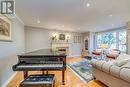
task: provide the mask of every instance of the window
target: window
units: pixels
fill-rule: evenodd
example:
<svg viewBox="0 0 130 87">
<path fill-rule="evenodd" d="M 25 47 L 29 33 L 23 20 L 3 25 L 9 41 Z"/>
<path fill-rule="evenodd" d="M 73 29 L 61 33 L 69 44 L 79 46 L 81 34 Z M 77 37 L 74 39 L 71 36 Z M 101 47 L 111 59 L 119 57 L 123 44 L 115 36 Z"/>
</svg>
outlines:
<svg viewBox="0 0 130 87">
<path fill-rule="evenodd" d="M 113 49 L 111 48 L 115 49 L 116 47 L 116 33 L 114 32 L 108 32 L 104 34 L 103 33 L 102 38 L 103 39 L 102 43 L 107 43 L 109 45 L 109 49 Z"/>
<path fill-rule="evenodd" d="M 95 43 L 96 48 L 99 48 L 102 43 L 105 43 L 109 45 L 109 49 L 118 49 L 122 51 L 122 52 L 126 52 L 126 30 L 122 30 L 118 31 L 120 30 L 116 31 L 108 32 L 100 33 L 96 34 L 96 45 Z"/>
<path fill-rule="evenodd" d="M 124 51 L 122 52 L 126 52 L 126 31 L 120 31 L 119 34 L 119 50 Z"/>
<path fill-rule="evenodd" d="M 102 35 L 100 34 L 96 36 L 98 37 L 96 39 L 97 45 L 96 43 L 97 46 L 95 47 L 99 48 L 101 43 L 102 43 Z"/>
</svg>

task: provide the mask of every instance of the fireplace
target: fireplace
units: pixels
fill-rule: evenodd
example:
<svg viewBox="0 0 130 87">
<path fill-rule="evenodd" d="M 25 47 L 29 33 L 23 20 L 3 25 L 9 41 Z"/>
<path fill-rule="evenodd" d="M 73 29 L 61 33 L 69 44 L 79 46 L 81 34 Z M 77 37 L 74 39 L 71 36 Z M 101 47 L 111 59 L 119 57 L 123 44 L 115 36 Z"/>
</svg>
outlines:
<svg viewBox="0 0 130 87">
<path fill-rule="evenodd" d="M 69 55 L 69 47 L 56 47 L 56 50 L 63 54 Z"/>
<path fill-rule="evenodd" d="M 52 43 L 52 50 L 54 50 L 58 51 L 63 54 L 66 54 L 67 56 L 71 56 L 71 44 L 69 43 Z"/>
</svg>

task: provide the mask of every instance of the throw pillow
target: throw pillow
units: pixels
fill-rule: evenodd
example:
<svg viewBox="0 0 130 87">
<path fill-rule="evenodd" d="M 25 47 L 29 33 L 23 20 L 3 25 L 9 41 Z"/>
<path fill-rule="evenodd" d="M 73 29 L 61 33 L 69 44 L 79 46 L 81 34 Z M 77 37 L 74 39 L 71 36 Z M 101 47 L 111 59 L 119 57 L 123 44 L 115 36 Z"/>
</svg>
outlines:
<svg viewBox="0 0 130 87">
<path fill-rule="evenodd" d="M 114 65 L 118 66 L 119 67 L 120 67 L 128 62 L 128 59 L 123 59 L 125 60 L 116 60 L 114 63 Z"/>
</svg>

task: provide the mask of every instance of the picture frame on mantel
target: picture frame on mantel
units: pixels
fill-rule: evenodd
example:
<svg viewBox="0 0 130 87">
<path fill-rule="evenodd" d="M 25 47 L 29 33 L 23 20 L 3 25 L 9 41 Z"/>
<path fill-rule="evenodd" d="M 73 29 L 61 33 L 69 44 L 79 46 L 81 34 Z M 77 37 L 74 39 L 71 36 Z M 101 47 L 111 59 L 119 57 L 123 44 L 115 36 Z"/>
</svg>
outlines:
<svg viewBox="0 0 130 87">
<path fill-rule="evenodd" d="M 11 35 L 12 37 L 11 33 L 12 29 L 11 31 L 12 27 L 12 25 L 11 20 L 10 20 L 6 17 L 0 17 L 0 41 L 4 41 L 11 42 L 12 40 Z"/>
</svg>

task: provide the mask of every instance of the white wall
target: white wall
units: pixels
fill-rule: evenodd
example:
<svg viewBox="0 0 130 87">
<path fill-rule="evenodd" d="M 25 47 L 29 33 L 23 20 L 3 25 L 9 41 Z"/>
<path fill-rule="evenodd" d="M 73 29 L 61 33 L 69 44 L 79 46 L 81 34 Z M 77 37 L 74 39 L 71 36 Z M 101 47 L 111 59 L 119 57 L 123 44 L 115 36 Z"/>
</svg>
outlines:
<svg viewBox="0 0 130 87">
<path fill-rule="evenodd" d="M 82 45 L 83 44 L 77 43 L 73 43 L 72 46 L 71 51 L 72 55 L 70 56 L 80 56 L 81 55 Z"/>
<path fill-rule="evenodd" d="M 73 43 L 73 36 L 76 35 L 81 35 L 81 33 L 67 32 L 63 31 L 51 30 L 41 28 L 29 27 L 26 26 L 25 29 L 25 48 L 26 52 L 29 52 L 35 50 L 42 49 L 46 49 L 51 48 L 51 36 L 53 33 L 62 34 L 69 34 L 70 36 L 70 43 L 72 43 L 72 47 L 71 50 L 72 56 L 79 56 L 81 53 L 82 46 L 81 45 L 83 44 L 79 43 Z"/>
<path fill-rule="evenodd" d="M 130 21 L 128 22 L 127 23 L 127 53 L 130 54 Z"/>
<path fill-rule="evenodd" d="M 95 33 L 94 32 L 90 32 L 89 44 L 89 48 L 90 54 L 94 49 L 94 37 Z"/>
<path fill-rule="evenodd" d="M 15 18 L 14 20 L 13 18 L 12 27 L 12 42 L 6 42 L 0 41 L 0 87 L 5 87 L 5 84 L 14 73 L 12 69 L 12 65 L 16 64 L 17 62 L 17 56 L 15 55 L 22 53 L 24 50 L 24 25 L 22 24 Z"/>
</svg>

